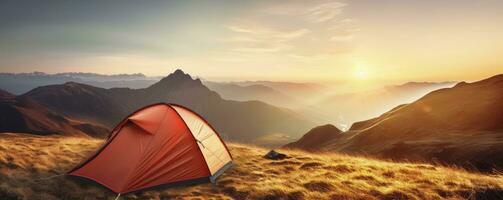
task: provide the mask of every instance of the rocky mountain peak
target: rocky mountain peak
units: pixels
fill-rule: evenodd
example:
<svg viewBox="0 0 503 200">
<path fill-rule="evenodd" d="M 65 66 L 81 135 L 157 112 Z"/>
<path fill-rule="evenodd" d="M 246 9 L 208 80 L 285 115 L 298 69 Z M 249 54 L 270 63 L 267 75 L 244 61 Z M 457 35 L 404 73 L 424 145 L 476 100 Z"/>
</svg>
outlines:
<svg viewBox="0 0 503 200">
<path fill-rule="evenodd" d="M 149 87 L 150 88 L 170 88 L 175 86 L 180 87 L 178 86 L 182 86 L 187 87 L 185 86 L 194 87 L 205 87 L 202 83 L 200 79 L 194 79 L 188 74 L 184 72 L 180 69 L 177 69 L 177 70 L 167 76 L 163 78 L 158 82 Z"/>
</svg>

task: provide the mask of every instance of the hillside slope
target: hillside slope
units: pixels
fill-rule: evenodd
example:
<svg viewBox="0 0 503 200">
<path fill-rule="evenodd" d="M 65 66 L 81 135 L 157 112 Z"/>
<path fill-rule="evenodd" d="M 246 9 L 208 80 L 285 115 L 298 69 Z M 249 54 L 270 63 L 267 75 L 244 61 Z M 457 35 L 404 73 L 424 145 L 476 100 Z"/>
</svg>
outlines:
<svg viewBox="0 0 503 200">
<path fill-rule="evenodd" d="M 494 168 L 501 169 L 503 165 L 503 75 L 498 75 L 487 79 L 471 83 L 459 83 L 455 87 L 437 90 L 430 93 L 410 104 L 399 106 L 387 112 L 376 118 L 365 121 L 355 123 L 348 132 L 343 133 L 344 136 L 330 141 L 319 147 L 324 150 L 354 153 L 361 153 L 396 159 L 439 161 L 471 168 L 475 167 L 480 170 L 489 171 Z"/>
<path fill-rule="evenodd" d="M 334 140 L 343 136 L 341 130 L 330 124 L 326 124 L 328 125 L 319 126 L 312 129 L 308 132 L 299 140 L 288 144 L 283 147 L 293 149 L 301 149 L 309 151 L 315 151 L 320 150 L 320 147 L 326 146 L 325 142 Z"/>
<path fill-rule="evenodd" d="M 438 89 L 451 87 L 456 84 L 452 82 L 409 82 L 401 85 L 391 85 L 365 91 L 361 91 L 334 95 L 315 103 L 313 107 L 317 108 L 325 112 L 326 115 L 334 116 L 333 119 L 342 118 L 339 120 L 333 120 L 332 124 L 336 122 L 349 125 L 352 123 L 376 117 L 385 112 L 386 112 L 400 104 L 410 103 L 430 92 Z"/>
<path fill-rule="evenodd" d="M 154 190 L 141 193 L 125 195 L 121 199 L 266 199 L 497 199 L 503 197 L 503 176 L 470 173 L 462 170 L 422 164 L 385 162 L 361 157 L 353 157 L 336 154 L 313 154 L 297 151 L 283 151 L 292 157 L 283 160 L 273 161 L 261 158 L 268 150 L 239 144 L 229 144 L 230 150 L 235 160 L 236 166 L 223 174 L 217 181 L 216 185 L 206 184 L 193 186 Z M 99 147 L 102 140 L 64 137 L 40 137 L 17 134 L 0 134 L 0 199 L 113 199 L 116 195 L 100 186 L 81 182 L 65 177 L 49 177 L 66 172 Z"/>
<path fill-rule="evenodd" d="M 313 124 L 303 116 L 290 110 L 276 107 L 257 101 L 250 101 L 244 102 L 224 100 L 220 96 L 203 85 L 199 79 L 192 79 L 190 75 L 186 74 L 182 70 L 178 70 L 147 88 L 141 89 L 117 88 L 105 89 L 72 82 L 61 85 L 54 85 L 39 87 L 23 95 L 34 99 L 52 109 L 71 117 L 101 123 L 112 127 L 130 113 L 144 106 L 161 102 L 180 104 L 190 108 L 203 116 L 222 134 L 224 138 L 236 141 L 249 142 L 264 135 L 282 133 L 294 138 L 299 138 L 303 132 L 307 131 Z"/>
<path fill-rule="evenodd" d="M 27 97 L 23 97 L 15 96 L 7 92 L 0 90 L 0 132 L 20 132 L 44 135 L 48 134 L 77 135 L 83 136 L 88 135 L 95 137 L 103 137 L 108 134 L 108 129 L 101 125 L 84 122 L 71 119 L 49 109 Z"/>
</svg>

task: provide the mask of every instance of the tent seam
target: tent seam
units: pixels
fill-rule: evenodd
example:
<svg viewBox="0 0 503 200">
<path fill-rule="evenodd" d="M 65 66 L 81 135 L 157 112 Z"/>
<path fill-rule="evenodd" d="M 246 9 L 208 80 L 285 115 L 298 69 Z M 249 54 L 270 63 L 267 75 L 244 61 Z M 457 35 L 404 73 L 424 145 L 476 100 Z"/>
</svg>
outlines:
<svg viewBox="0 0 503 200">
<path fill-rule="evenodd" d="M 137 171 L 136 170 L 141 162 L 144 158 L 145 154 L 145 152 L 143 152 L 141 157 L 137 162 L 135 166 L 133 171 Z M 155 136 L 159 130 L 163 121 L 164 121 L 167 114 L 167 109 L 166 112 L 165 112 L 161 121 L 161 123 L 159 123 L 159 125 L 156 130 L 154 134 Z M 131 174 L 128 174 L 128 177 L 126 179 L 126 183 L 129 183 L 130 182 Z M 151 144 L 153 140 L 152 138 L 151 138 L 146 146 L 148 148 Z M 122 186 L 121 189 L 123 189 Z"/>
<path fill-rule="evenodd" d="M 185 126 L 194 140 L 195 144 L 198 148 L 201 156 L 204 160 L 210 176 L 212 175 L 211 171 L 208 165 L 208 162 L 204 156 L 201 149 L 198 144 L 198 140 L 195 137 L 187 123 L 178 111 L 170 104 L 168 104 L 171 109 L 174 110 L 174 111 L 183 122 Z"/>
<path fill-rule="evenodd" d="M 227 152 L 232 161 L 233 159 L 232 155 L 229 150 L 229 149 L 226 144 L 223 140 L 219 134 L 219 132 L 203 117 L 194 111 L 184 106 L 176 104 L 169 103 L 168 105 L 172 107 L 172 106 L 176 106 L 185 109 L 190 112 L 199 117 L 205 124 L 209 126 L 209 128 L 213 130 L 216 134 L 216 135 L 220 141 L 224 146 Z"/>
</svg>

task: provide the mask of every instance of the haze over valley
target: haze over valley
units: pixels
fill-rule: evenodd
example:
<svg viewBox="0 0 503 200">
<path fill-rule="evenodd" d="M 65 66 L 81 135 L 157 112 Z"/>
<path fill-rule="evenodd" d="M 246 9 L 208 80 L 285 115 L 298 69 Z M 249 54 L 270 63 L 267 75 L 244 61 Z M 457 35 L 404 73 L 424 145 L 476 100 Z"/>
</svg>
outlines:
<svg viewBox="0 0 503 200">
<path fill-rule="evenodd" d="M 388 85 L 377 85 L 365 90 L 354 90 L 349 83 L 325 83 L 257 81 L 223 82 L 208 81 L 203 78 L 202 82 L 204 86 L 218 93 L 223 99 L 239 101 L 260 101 L 278 107 L 287 108 L 309 118 L 313 123 L 320 124 L 330 123 L 347 130 L 352 123 L 370 118 L 377 117 L 382 113 L 400 104 L 409 103 L 434 90 L 452 86 L 456 83 L 452 81 L 444 82 L 415 82 L 399 83 Z M 49 74 L 41 72 L 31 73 L 0 73 L 0 87 L 11 93 L 20 95 L 41 86 L 65 84 L 69 81 L 106 89 L 115 88 L 124 88 L 139 89 L 146 88 L 162 79 L 162 77 L 149 77 L 139 73 L 135 74 L 101 75 L 103 74 L 73 72 L 69 73 Z"/>
</svg>

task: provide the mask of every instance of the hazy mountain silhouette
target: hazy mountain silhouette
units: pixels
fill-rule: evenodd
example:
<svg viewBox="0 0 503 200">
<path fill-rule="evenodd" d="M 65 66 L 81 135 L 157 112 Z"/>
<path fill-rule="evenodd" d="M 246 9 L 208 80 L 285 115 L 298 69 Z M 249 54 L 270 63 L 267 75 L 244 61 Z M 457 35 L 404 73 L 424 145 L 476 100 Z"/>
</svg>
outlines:
<svg viewBox="0 0 503 200">
<path fill-rule="evenodd" d="M 313 96 L 317 95 L 325 91 L 328 88 L 324 85 L 313 83 L 286 82 L 266 81 L 242 81 L 240 82 L 230 82 L 233 84 L 244 86 L 260 85 L 268 87 L 281 92 L 284 94 L 292 97 Z"/>
<path fill-rule="evenodd" d="M 5 132 L 28 133 L 44 135 L 50 134 L 73 135 L 88 135 L 96 137 L 103 137 L 107 135 L 108 129 L 103 126 L 79 121 L 71 119 L 48 109 L 28 97 L 16 96 L 0 89 L 0 132 Z"/>
<path fill-rule="evenodd" d="M 487 79 L 472 83 L 458 83 L 455 87 L 437 90 L 430 93 L 412 103 L 399 106 L 387 112 L 376 118 L 353 124 L 350 130 L 344 133 L 342 137 L 333 139 L 319 146 L 319 150 L 328 150 L 346 152 L 371 154 L 388 158 L 415 160 L 431 160 L 452 163 L 467 167 L 475 167 L 482 170 L 488 170 L 494 167 L 503 167 L 503 75 L 498 75 Z"/>
<path fill-rule="evenodd" d="M 373 89 L 348 93 L 343 92 L 349 89 L 344 88 L 344 84 L 325 85 L 310 83 L 280 82 L 266 81 L 219 82 L 203 81 L 203 83 L 212 90 L 217 92 L 225 99 L 242 101 L 245 100 L 259 100 L 277 106 L 289 108 L 299 113 L 302 113 L 317 123 L 333 123 L 345 129 L 348 128 L 351 123 L 375 117 L 398 105 L 415 101 L 429 92 L 437 89 L 454 86 L 455 82 L 410 82 L 399 85 L 390 85 Z M 339 93 L 334 96 L 334 92 Z"/>
<path fill-rule="evenodd" d="M 257 101 L 238 102 L 223 99 L 216 93 L 204 86 L 199 79 L 192 79 L 190 75 L 186 74 L 182 70 L 178 70 L 154 84 L 144 89 L 115 88 L 105 89 L 72 82 L 60 85 L 54 85 L 39 87 L 23 95 L 35 99 L 48 107 L 71 117 L 102 123 L 112 127 L 124 117 L 135 110 L 146 105 L 159 102 L 166 102 L 179 104 L 189 107 L 202 115 L 223 134 L 225 138 L 238 141 L 249 141 L 261 136 L 273 133 L 287 133 L 293 137 L 297 137 L 314 125 L 300 115 L 289 110 L 276 107 Z"/>
<path fill-rule="evenodd" d="M 209 81 L 203 81 L 205 86 L 221 95 L 223 99 L 242 101 L 246 101 L 257 100 L 274 105 L 278 106 L 287 107 L 292 107 L 299 106 L 299 102 L 295 98 L 285 94 L 282 92 L 267 86 L 258 84 L 246 85 L 241 85 L 234 83 L 213 82 Z"/>
<path fill-rule="evenodd" d="M 30 73 L 0 73 L 0 87 L 9 92 L 15 94 L 21 94 L 40 86 L 56 84 L 62 84 L 68 82 L 76 82 L 104 88 L 124 87 L 133 88 L 145 88 L 161 78 L 155 77 L 147 77 L 142 74 L 125 74 L 107 75 L 92 73 L 72 72 L 52 74 L 49 74 L 41 72 L 34 72 Z"/>
</svg>

